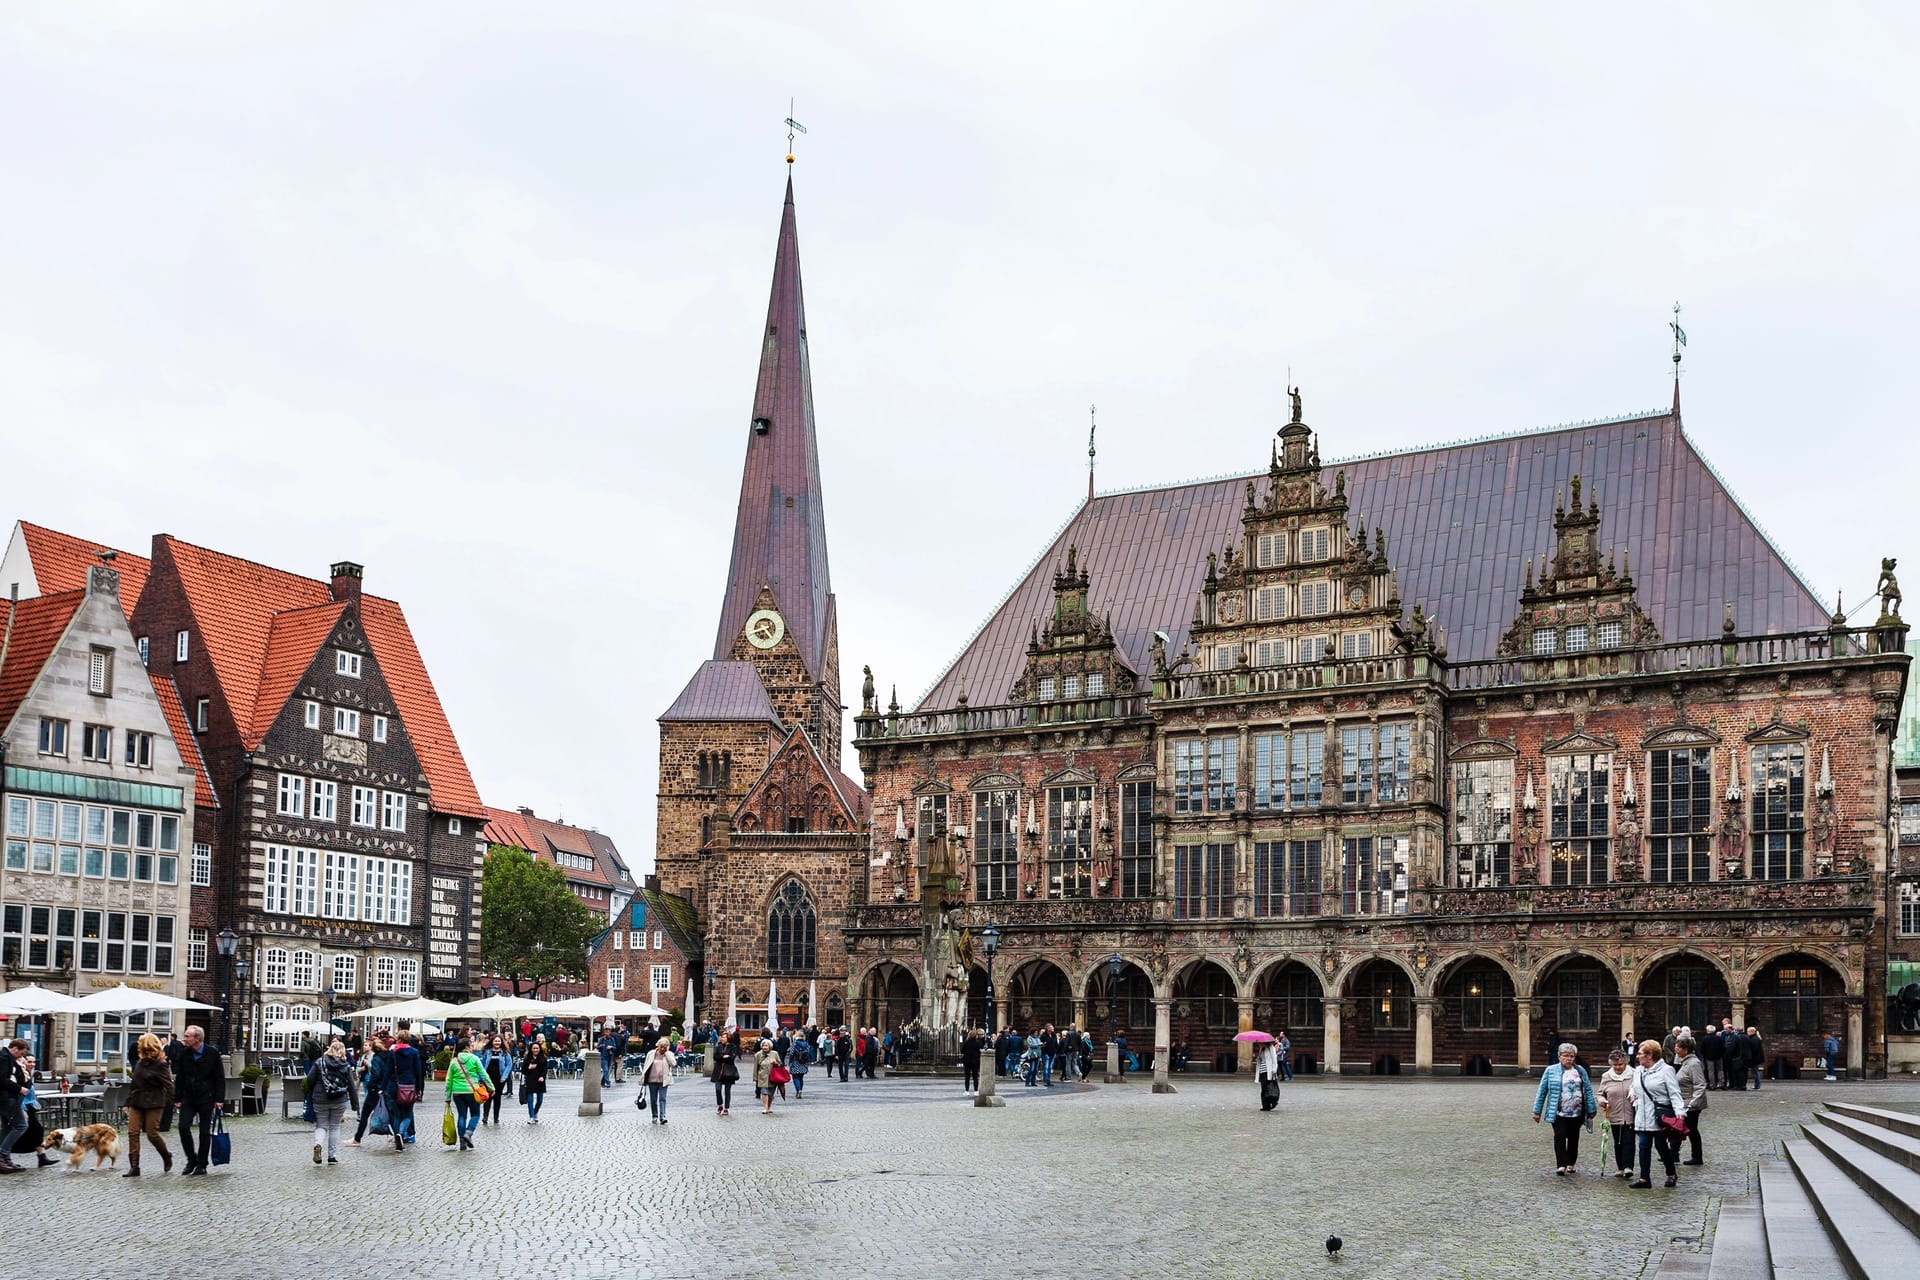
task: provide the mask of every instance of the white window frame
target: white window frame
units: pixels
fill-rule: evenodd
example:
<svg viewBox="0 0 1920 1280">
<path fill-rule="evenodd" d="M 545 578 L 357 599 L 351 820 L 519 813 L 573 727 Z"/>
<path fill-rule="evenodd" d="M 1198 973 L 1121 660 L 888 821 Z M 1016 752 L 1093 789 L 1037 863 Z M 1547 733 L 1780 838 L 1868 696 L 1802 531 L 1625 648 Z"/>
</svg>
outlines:
<svg viewBox="0 0 1920 1280">
<path fill-rule="evenodd" d="M 195 699 L 195 711 L 194 728 L 195 732 L 203 733 L 208 730 L 209 710 L 210 699 L 206 697 L 200 697 Z"/>
<path fill-rule="evenodd" d="M 318 888 L 320 855 L 316 850 L 295 847 L 292 851 L 292 867 L 293 871 L 291 915 L 313 917 L 319 915 Z"/>
<path fill-rule="evenodd" d="M 1289 603 L 1288 588 L 1284 583 L 1255 587 L 1252 613 L 1254 621 L 1270 621 L 1289 617 Z"/>
<path fill-rule="evenodd" d="M 652 991 L 657 992 L 671 991 L 672 973 L 672 965 L 651 965 L 651 971 Z"/>
<path fill-rule="evenodd" d="M 625 987 L 624 980 L 625 972 L 623 967 L 615 966 L 607 969 L 607 988 L 610 996 L 624 991 Z"/>
<path fill-rule="evenodd" d="M 387 867 L 388 895 L 387 923 L 396 926 L 406 926 L 411 924 L 411 896 L 412 864 L 402 860 L 390 860 Z"/>
<path fill-rule="evenodd" d="M 1287 642 L 1283 637 L 1257 640 L 1254 645 L 1255 665 L 1261 666 L 1282 665 L 1286 664 Z"/>
<path fill-rule="evenodd" d="M 188 661 L 190 654 L 190 631 L 182 629 L 176 633 L 175 660 L 177 664 Z"/>
<path fill-rule="evenodd" d="M 657 951 L 664 948 L 664 932 L 660 930 L 655 930 L 653 936 L 653 949 Z"/>
<path fill-rule="evenodd" d="M 420 962 L 417 958 L 403 957 L 398 962 L 398 994 L 402 996 L 414 996 L 419 993 L 420 979 Z"/>
<path fill-rule="evenodd" d="M 1560 634 L 1558 629 L 1553 627 L 1538 627 L 1532 633 L 1530 656 L 1552 656 L 1560 651 Z"/>
<path fill-rule="evenodd" d="M 129 729 L 124 731 L 125 747 L 125 762 L 129 768 L 148 769 L 153 768 L 154 742 L 154 733 Z"/>
<path fill-rule="evenodd" d="M 264 849 L 263 911 L 272 914 L 290 914 L 292 874 L 292 849 L 286 846 L 268 845 Z"/>
<path fill-rule="evenodd" d="M 309 729 L 319 729 L 321 725 L 321 706 L 318 702 L 309 700 L 304 703 L 304 726 Z"/>
<path fill-rule="evenodd" d="M 314 821 L 337 822 L 337 814 L 338 784 L 331 780 L 315 778 L 311 781 L 309 808 L 310 815 Z"/>
<path fill-rule="evenodd" d="M 300 775 L 281 772 L 278 778 L 276 805 L 276 815 L 302 817 L 306 816 L 306 779 Z"/>
<path fill-rule="evenodd" d="M 1284 532 L 1257 535 L 1255 539 L 1255 565 L 1262 568 L 1284 566 L 1287 562 L 1288 535 Z"/>
<path fill-rule="evenodd" d="M 138 654 L 143 667 L 149 665 L 150 643 L 149 637 L 143 635 L 136 638 L 136 645 Z"/>
<path fill-rule="evenodd" d="M 385 743 L 388 739 L 388 718 L 383 715 L 377 715 L 372 718 L 372 730 L 373 740 L 377 743 Z"/>
<path fill-rule="evenodd" d="M 395 957 L 388 955 L 381 955 L 374 958 L 372 968 L 372 995 L 391 995 L 397 993 L 397 969 Z"/>
<path fill-rule="evenodd" d="M 407 828 L 407 816 L 408 798 L 405 793 L 387 791 L 381 794 L 381 828 L 390 831 L 404 832 Z"/>
<path fill-rule="evenodd" d="M 336 674 L 350 678 L 356 679 L 360 678 L 362 663 L 361 655 L 345 650 L 336 650 Z"/>
<path fill-rule="evenodd" d="M 209 950 L 209 930 L 204 927 L 190 927 L 188 931 L 187 944 L 187 968 L 189 972 L 203 972 L 208 968 Z"/>
<path fill-rule="evenodd" d="M 337 995 L 349 995 L 356 994 L 358 989 L 358 957 L 348 952 L 332 957 L 330 968 L 330 979 Z"/>
<path fill-rule="evenodd" d="M 1298 560 L 1302 562 L 1319 562 L 1331 559 L 1331 540 L 1329 527 L 1320 526 L 1300 530 L 1299 538 L 1299 551 Z"/>
<path fill-rule="evenodd" d="M 461 819 L 457 817 L 450 817 L 447 822 L 447 826 L 448 834 L 456 836 L 462 834 L 462 826 Z"/>
<path fill-rule="evenodd" d="M 1898 935 L 1906 937 L 1920 936 L 1920 882 L 1904 881 L 1898 885 L 1898 917 L 1896 923 Z"/>
<path fill-rule="evenodd" d="M 305 991 L 319 991 L 320 956 L 318 952 L 302 948 L 294 951 L 289 956 L 288 983 L 289 989 Z"/>
<path fill-rule="evenodd" d="M 631 950 L 637 952 L 646 950 L 646 930 L 637 930 L 629 932 L 629 946 Z"/>
<path fill-rule="evenodd" d="M 351 825 L 370 829 L 377 828 L 379 795 L 378 789 L 356 785 L 352 787 L 349 821 Z"/>
<path fill-rule="evenodd" d="M 1300 617 L 1325 616 L 1332 612 L 1332 585 L 1330 580 L 1320 579 L 1299 584 L 1298 613 Z"/>
<path fill-rule="evenodd" d="M 1371 632 L 1344 633 L 1341 637 L 1341 658 L 1346 659 L 1364 658 L 1373 656 L 1373 636 Z"/>
<path fill-rule="evenodd" d="M 259 985 L 266 989 L 284 989 L 288 988 L 289 962 L 289 952 L 286 948 L 270 947 L 262 951 L 259 967 Z"/>
<path fill-rule="evenodd" d="M 211 886 L 212 845 L 208 843 L 195 842 L 192 847 L 190 866 L 190 886 Z"/>
<path fill-rule="evenodd" d="M 89 649 L 88 674 L 88 694 L 99 696 L 110 696 L 112 691 L 112 650 L 98 647 Z"/>
<path fill-rule="evenodd" d="M 335 706 L 333 710 L 333 733 L 337 736 L 360 737 L 360 714 L 357 710 L 345 707 Z"/>
</svg>

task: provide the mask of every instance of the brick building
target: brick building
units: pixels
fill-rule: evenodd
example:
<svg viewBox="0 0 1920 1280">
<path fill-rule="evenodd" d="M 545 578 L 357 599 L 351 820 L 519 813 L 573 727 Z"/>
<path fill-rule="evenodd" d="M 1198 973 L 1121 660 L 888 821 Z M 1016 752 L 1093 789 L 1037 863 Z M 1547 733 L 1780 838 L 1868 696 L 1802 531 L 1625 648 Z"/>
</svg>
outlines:
<svg viewBox="0 0 1920 1280">
<path fill-rule="evenodd" d="M 867 812 L 863 789 L 839 770 L 843 723 L 836 613 L 829 572 L 792 187 L 788 181 L 746 451 L 732 553 L 714 649 L 661 719 L 656 863 L 661 891 L 689 902 L 699 922 L 706 966 L 715 971 L 715 986 L 704 998 L 709 1011 L 755 1027 L 771 1016 L 787 1022 L 843 1019 L 847 962 L 843 942 L 846 911 L 860 877 Z"/>
<path fill-rule="evenodd" d="M 0 958 L 7 987 L 31 983 L 81 996 L 120 983 L 182 996 L 189 969 L 204 961 L 204 939 L 189 934 L 191 851 L 214 806 L 213 794 L 171 681 L 146 672 L 122 607 L 122 573 L 88 547 L 68 562 L 33 567 L 9 558 L 9 599 L 0 602 L 0 810 L 4 817 L 4 860 L 0 862 Z M 25 1020 L 8 1031 L 32 1038 L 42 1069 L 62 1071 L 120 1065 L 131 1039 L 146 1028 L 178 1029 L 170 1015 L 90 1015 L 51 1021 L 52 1043 L 42 1040 L 42 1024 Z"/>
<path fill-rule="evenodd" d="M 561 1000 L 587 994 L 607 994 L 607 971 L 613 952 L 613 927 L 625 919 L 638 886 L 613 841 L 600 832 L 538 817 L 529 807 L 507 810 L 490 807 L 484 832 L 488 844 L 522 849 L 537 861 L 559 867 L 576 897 L 610 928 L 601 945 L 590 956 L 590 973 L 587 981 L 557 980 L 540 985 L 538 998 Z M 511 982 L 499 974 L 483 975 L 479 986 L 498 985 L 503 993 L 511 993 Z"/>
<path fill-rule="evenodd" d="M 1895 826 L 1897 853 L 1888 884 L 1889 947 L 1887 985 L 1889 1070 L 1920 1072 L 1920 681 L 1909 681 L 1902 708 L 1895 750 L 1898 807 Z M 1920 658 L 1920 638 L 1909 637 L 1908 655 Z"/>
<path fill-rule="evenodd" d="M 1772 1057 L 1790 1069 L 1838 1029 L 1854 1074 L 1884 1070 L 1893 730 L 1907 671 L 1906 628 L 1892 607 L 1862 628 L 1830 615 L 1727 491 L 1681 430 L 1677 390 L 1672 412 L 1324 465 L 1297 397 L 1263 470 L 1235 479 L 1092 496 L 911 714 L 865 695 L 855 738 L 878 815 L 846 937 L 856 1020 L 900 1024 L 965 991 L 971 1021 L 984 1018 L 988 974 L 963 943 L 990 923 L 1003 934 L 993 977 L 1002 1014 L 1018 1024 L 1115 1022 L 1135 1046 L 1183 1046 L 1196 1064 L 1245 1064 L 1232 1036 L 1248 1026 L 1290 1031 L 1299 1058 L 1327 1070 L 1501 1072 L 1537 1066 L 1555 1040 L 1575 1041 L 1591 1059 L 1624 1037 L 1730 1015 L 1762 1029 Z"/>
</svg>

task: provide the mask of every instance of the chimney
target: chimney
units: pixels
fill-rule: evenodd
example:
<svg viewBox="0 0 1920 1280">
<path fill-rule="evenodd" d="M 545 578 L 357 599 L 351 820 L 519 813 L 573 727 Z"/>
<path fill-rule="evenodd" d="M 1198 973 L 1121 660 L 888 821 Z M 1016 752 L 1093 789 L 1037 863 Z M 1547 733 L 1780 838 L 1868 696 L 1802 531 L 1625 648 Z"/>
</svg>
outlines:
<svg viewBox="0 0 1920 1280">
<path fill-rule="evenodd" d="M 522 815 L 529 818 L 533 818 L 535 814 L 534 810 L 529 807 L 523 806 L 518 808 L 518 812 Z"/>
<path fill-rule="evenodd" d="M 340 561 L 331 566 L 330 599 L 336 602 L 351 601 L 357 602 L 360 598 L 363 573 L 363 565 L 348 561 Z"/>
</svg>

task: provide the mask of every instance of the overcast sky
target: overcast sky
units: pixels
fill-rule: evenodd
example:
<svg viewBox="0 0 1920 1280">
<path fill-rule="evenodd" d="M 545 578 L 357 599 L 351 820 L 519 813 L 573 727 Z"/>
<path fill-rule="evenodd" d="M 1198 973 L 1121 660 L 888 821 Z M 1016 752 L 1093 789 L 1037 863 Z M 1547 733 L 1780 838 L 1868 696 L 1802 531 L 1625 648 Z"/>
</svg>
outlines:
<svg viewBox="0 0 1920 1280">
<path fill-rule="evenodd" d="M 908 703 L 930 684 L 1082 498 L 1088 404 L 1098 403 L 1103 490 L 1264 466 L 1290 365 L 1328 458 L 1663 407 L 1671 399 L 1670 306 L 1684 303 L 1686 430 L 1819 592 L 1863 600 L 1884 554 L 1913 555 L 1919 453 L 1910 405 L 1920 279 L 1914 248 L 1920 12 L 1910 5 L 1540 6 L 1018 5 L 230 5 L 10 3 L 0 10 L 0 413 L 15 516 L 141 551 L 156 530 L 319 577 L 336 558 L 364 561 L 367 589 L 403 602 L 484 797 L 610 832 L 637 868 L 651 863 L 658 716 L 710 651 L 726 564 L 780 206 L 788 95 L 805 125 L 795 177 L 827 515 L 850 704 L 865 662 Z"/>
</svg>

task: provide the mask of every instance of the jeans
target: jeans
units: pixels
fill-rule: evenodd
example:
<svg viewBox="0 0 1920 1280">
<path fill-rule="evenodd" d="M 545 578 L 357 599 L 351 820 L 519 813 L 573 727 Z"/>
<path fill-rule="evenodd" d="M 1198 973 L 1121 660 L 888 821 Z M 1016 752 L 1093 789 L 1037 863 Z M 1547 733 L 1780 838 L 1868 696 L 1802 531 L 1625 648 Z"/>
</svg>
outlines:
<svg viewBox="0 0 1920 1280">
<path fill-rule="evenodd" d="M 14 1146 L 27 1131 L 29 1126 L 21 1098 L 15 1097 L 0 1103 L 0 1125 L 5 1126 L 0 1131 L 0 1161 L 10 1163 Z"/>
<path fill-rule="evenodd" d="M 664 1121 L 666 1117 L 668 1084 L 649 1082 L 647 1086 L 650 1115 L 654 1119 Z"/>
<path fill-rule="evenodd" d="M 1582 1117 L 1554 1116 L 1553 1121 L 1553 1133 L 1556 1167 L 1568 1168 L 1577 1166 L 1581 1131 L 1584 1121 Z"/>
<path fill-rule="evenodd" d="M 795 1099 L 801 1098 L 807 1074 L 804 1070 L 789 1068 L 792 1080 Z"/>
<path fill-rule="evenodd" d="M 1290 1082 L 1293 1078 L 1293 1074 L 1290 1063 L 1290 1057 L 1283 1057 L 1278 1058 L 1278 1062 L 1281 1074 L 1281 1080 Z"/>
<path fill-rule="evenodd" d="M 1663 1130 L 1661 1132 L 1637 1131 L 1639 1166 L 1639 1176 L 1642 1181 L 1651 1181 L 1651 1159 L 1656 1147 L 1667 1176 L 1671 1177 L 1676 1174 L 1677 1142 L 1670 1134 Z"/>
<path fill-rule="evenodd" d="M 477 1127 L 481 1109 L 470 1093 L 454 1093 L 453 1098 L 457 1122 L 456 1126 L 458 1134 L 463 1137 L 470 1137 Z"/>
<path fill-rule="evenodd" d="M 1614 1144 L 1614 1154 L 1616 1170 L 1631 1172 L 1634 1161 L 1634 1134 L 1631 1124 L 1611 1124 L 1610 1128 Z"/>
<path fill-rule="evenodd" d="M 208 1162 L 210 1151 L 210 1140 L 214 1119 L 215 1103 L 208 1102 L 194 1104 L 180 1103 L 178 1111 L 178 1135 L 186 1164 L 190 1167 L 200 1167 Z M 199 1128 L 199 1138 L 196 1144 L 190 1125 L 197 1120 Z"/>
<path fill-rule="evenodd" d="M 612 1081 L 611 1075 L 612 1065 L 612 1056 L 602 1052 L 600 1059 L 603 1088 L 611 1086 Z"/>
<path fill-rule="evenodd" d="M 316 1116 L 314 1135 L 314 1145 L 318 1148 L 324 1146 L 324 1156 L 330 1159 L 337 1156 L 341 1126 L 346 1112 L 347 1101 L 344 1097 L 337 1100 L 314 1099 L 313 1106 Z"/>
<path fill-rule="evenodd" d="M 714 1086 L 717 1107 L 723 1110 L 730 1110 L 732 1082 L 715 1081 Z"/>
<path fill-rule="evenodd" d="M 544 1101 L 544 1089 L 528 1092 L 523 1087 L 522 1094 L 527 1110 L 529 1120 L 537 1120 L 540 1111 Z"/>
<path fill-rule="evenodd" d="M 1051 1087 L 1051 1079 L 1053 1063 L 1053 1056 L 1049 1054 L 1043 1054 L 1041 1060 L 1043 1082 L 1047 1087 Z"/>
</svg>

